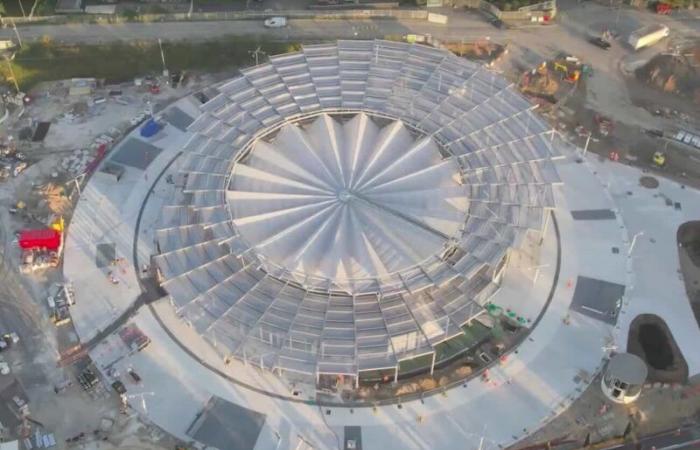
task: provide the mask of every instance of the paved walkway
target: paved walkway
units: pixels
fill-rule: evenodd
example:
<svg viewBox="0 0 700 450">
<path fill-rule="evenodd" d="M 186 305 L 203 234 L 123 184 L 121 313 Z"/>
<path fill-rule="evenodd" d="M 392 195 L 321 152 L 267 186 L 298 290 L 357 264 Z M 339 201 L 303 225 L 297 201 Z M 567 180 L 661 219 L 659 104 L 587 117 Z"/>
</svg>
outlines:
<svg viewBox="0 0 700 450">
<path fill-rule="evenodd" d="M 474 380 L 465 387 L 448 391 L 446 396 L 439 395 L 397 406 L 370 408 L 333 408 L 321 411 L 315 406 L 281 400 L 231 383 L 200 364 L 173 342 L 149 309 L 141 309 L 133 320 L 154 341 L 146 350 L 117 362 L 116 368 L 133 367 L 143 378 L 143 383 L 129 389 L 132 406 L 175 435 L 186 439 L 185 432 L 210 395 L 214 394 L 266 414 L 266 424 L 256 448 L 268 448 L 280 439 L 280 448 L 296 447 L 302 438 L 319 448 L 336 448 L 346 425 L 362 426 L 363 448 L 378 448 L 400 437 L 402 448 L 448 447 L 458 441 L 477 446 L 483 435 L 486 449 L 509 444 L 535 429 L 565 408 L 585 386 L 579 374 L 598 371 L 603 354 L 601 348 L 611 331 L 608 325 L 573 313 L 570 326 L 564 324 L 573 291 L 571 282 L 586 267 L 598 267 L 624 284 L 626 275 L 624 264 L 611 256 L 601 258 L 593 248 L 624 244 L 619 228 L 611 235 L 608 229 L 575 223 L 566 210 L 612 206 L 609 199 L 600 195 L 601 185 L 579 165 L 569 162 L 561 165 L 560 170 L 567 183 L 557 195 L 557 216 L 563 244 L 562 266 L 552 303 L 528 340 L 501 366 L 491 371 L 491 382 Z M 290 388 L 275 377 L 237 362 L 225 366 L 215 352 L 171 313 L 168 303 L 162 301 L 154 306 L 172 331 L 200 358 L 205 358 L 218 369 L 265 390 L 289 396 Z M 530 302 L 541 304 L 551 287 L 555 267 L 551 263 L 542 269 L 534 287 L 526 277 L 507 277 L 505 288 L 497 294 L 494 301 L 515 306 L 513 293 L 530 291 L 532 298 L 517 296 L 524 306 Z M 143 213 L 138 248 L 140 258 L 146 256 L 152 243 L 147 235 L 169 187 L 161 180 Z M 81 300 L 81 294 L 95 287 L 95 273 L 75 280 L 79 299 L 92 312 L 75 318 L 88 324 L 100 323 L 111 318 L 99 313 L 104 304 L 101 296 L 94 301 Z M 138 296 L 130 287 L 110 286 L 105 292 L 110 304 L 128 308 Z M 163 152 L 148 170 L 152 180 L 174 156 L 174 149 Z M 66 271 L 76 273 L 89 257 L 68 254 Z M 114 356 L 98 347 L 91 354 L 99 365 L 110 365 Z M 124 217 L 135 217 L 142 206 L 133 200 L 118 202 L 115 198 L 114 203 L 125 204 Z M 542 248 L 543 258 L 550 259 L 554 253 L 553 232 L 551 226 Z M 119 227 L 103 231 L 101 238 L 118 238 Z M 137 276 L 129 263 L 124 279 Z M 511 283 L 524 282 L 528 285 L 519 290 Z M 88 336 L 92 335 L 86 326 L 77 326 Z M 145 182 L 135 181 L 134 186 L 148 188 Z M 131 264 L 132 254 L 125 252 L 124 256 Z M 591 204 L 591 198 L 600 199 L 598 204 Z M 574 357 L 571 348 L 579 349 Z"/>
<path fill-rule="evenodd" d="M 174 190 L 165 177 L 179 168 L 177 153 L 189 135 L 166 126 L 162 139 L 154 143 L 164 149 L 144 172 L 131 168 L 115 186 L 93 178 L 77 207 L 67 240 L 64 272 L 74 282 L 78 303 L 73 311 L 76 328 L 83 342 L 92 340 L 95 345 L 91 355 L 100 367 L 114 365 L 123 374 L 129 366 L 141 375 L 143 383 L 128 386 L 131 406 L 176 436 L 187 440 L 186 430 L 212 394 L 266 414 L 266 422 L 255 448 L 303 448 L 305 441 L 317 448 L 341 448 L 345 426 L 361 426 L 363 449 L 394 448 L 450 448 L 458 444 L 470 448 L 494 449 L 517 441 L 560 413 L 585 389 L 586 383 L 600 368 L 612 341 L 623 349 L 630 320 L 638 313 L 653 312 L 664 316 L 688 362 L 691 375 L 700 371 L 700 357 L 690 350 L 700 337 L 677 273 L 678 259 L 675 243 L 675 227 L 700 213 L 700 193 L 663 180 L 656 192 L 638 186 L 639 171 L 619 164 L 601 163 L 592 158 L 580 165 L 572 157 L 557 165 L 564 184 L 556 190 L 556 218 L 561 240 L 561 265 L 558 279 L 554 275 L 555 238 L 551 225 L 540 250 L 542 266 L 536 282 L 529 278 L 527 264 L 507 276 L 494 301 L 529 317 L 537 314 L 554 281 L 557 286 L 549 306 L 529 338 L 503 363 L 490 371 L 490 381 L 472 380 L 467 385 L 421 400 L 374 408 L 324 408 L 280 398 L 290 395 L 290 386 L 273 375 L 235 361 L 226 366 L 213 348 L 176 317 L 166 298 L 138 311 L 132 319 L 153 341 L 145 350 L 130 356 L 116 355 L 109 345 L 96 345 L 116 318 L 127 317 L 141 293 L 134 266 L 135 255 L 142 264 L 153 252 L 152 229 L 163 203 Z M 617 327 L 569 310 L 579 275 L 622 284 L 628 287 Z M 96 243 L 114 242 L 118 256 L 126 259 L 116 270 L 120 285 L 112 285 L 95 263 Z M 569 210 L 613 210 L 616 220 L 574 220 Z M 252 390 L 216 374 L 217 370 L 256 388 Z M 680 210 L 665 206 L 664 195 L 682 203 Z M 643 229 L 646 234 L 631 249 L 632 236 Z M 164 175 L 157 182 L 144 208 L 144 198 L 160 173 Z M 187 345 L 189 353 L 171 339 L 173 335 Z M 139 223 L 136 252 L 132 233 Z M 314 392 L 302 392 L 301 398 L 313 397 Z M 199 363 L 204 359 L 216 372 Z M 277 398 L 261 391 L 277 393 Z"/>
<path fill-rule="evenodd" d="M 700 192 L 672 181 L 657 177 L 660 183 L 657 189 L 648 189 L 641 186 L 638 179 L 643 175 L 638 169 L 618 164 L 592 162 L 601 179 L 610 184 L 610 189 L 630 236 L 638 235 L 627 269 L 633 278 L 626 300 L 625 313 L 620 316 L 618 323 L 617 345 L 621 349 L 626 349 L 629 325 L 637 315 L 645 313 L 655 314 L 664 319 L 687 362 L 690 376 L 700 373 L 700 352 L 696 351 L 700 339 L 700 330 L 691 309 L 680 270 L 680 265 L 676 237 L 677 229 L 683 222 L 700 219 Z M 677 201 L 680 205 L 680 210 L 673 207 Z M 667 205 L 667 199 L 671 201 L 672 205 Z"/>
</svg>

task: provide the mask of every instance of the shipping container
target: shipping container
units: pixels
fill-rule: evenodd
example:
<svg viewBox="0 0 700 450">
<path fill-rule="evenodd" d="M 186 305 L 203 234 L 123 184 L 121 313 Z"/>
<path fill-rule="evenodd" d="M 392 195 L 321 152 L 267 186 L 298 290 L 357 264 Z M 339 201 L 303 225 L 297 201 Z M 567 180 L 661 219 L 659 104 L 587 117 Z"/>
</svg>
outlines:
<svg viewBox="0 0 700 450">
<path fill-rule="evenodd" d="M 61 244 L 61 233 L 52 229 L 32 229 L 28 230 L 21 230 L 18 241 L 21 248 L 26 250 L 39 249 L 58 250 Z"/>
<path fill-rule="evenodd" d="M 667 26 L 659 24 L 647 26 L 639 29 L 630 34 L 628 42 L 633 49 L 637 50 L 654 44 L 666 37 L 670 36 L 670 30 Z"/>
</svg>

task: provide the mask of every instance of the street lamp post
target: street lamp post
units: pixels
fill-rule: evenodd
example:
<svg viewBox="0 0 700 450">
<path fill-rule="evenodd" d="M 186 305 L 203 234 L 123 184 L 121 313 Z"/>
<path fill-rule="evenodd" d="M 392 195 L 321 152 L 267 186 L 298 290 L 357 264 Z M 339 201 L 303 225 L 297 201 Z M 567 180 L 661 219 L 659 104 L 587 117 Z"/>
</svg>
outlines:
<svg viewBox="0 0 700 450">
<path fill-rule="evenodd" d="M 263 55 L 267 54 L 263 51 L 262 51 L 260 47 L 258 47 L 253 51 L 249 51 L 249 55 L 250 53 L 252 57 L 254 57 L 256 67 L 259 63 L 259 55 Z"/>
<path fill-rule="evenodd" d="M 639 231 L 641 232 L 636 233 L 633 237 L 628 250 L 628 256 L 631 256 L 633 250 L 637 240 L 637 238 L 643 235 L 644 235 L 644 231 Z"/>
<path fill-rule="evenodd" d="M 22 41 L 19 33 L 14 20 L 12 20 L 12 26 L 18 41 L 18 45 L 21 49 L 22 47 Z"/>
<path fill-rule="evenodd" d="M 590 130 L 588 133 L 584 147 L 582 156 L 585 157 L 587 153 L 589 144 L 592 139 L 594 142 L 598 142 L 598 139 L 592 138 L 592 133 Z"/>
<path fill-rule="evenodd" d="M 17 93 L 19 94 L 20 90 L 19 86 L 14 73 L 12 65 L 9 58 L 5 55 L 5 61 L 8 67 L 9 72 L 15 88 Z"/>
</svg>

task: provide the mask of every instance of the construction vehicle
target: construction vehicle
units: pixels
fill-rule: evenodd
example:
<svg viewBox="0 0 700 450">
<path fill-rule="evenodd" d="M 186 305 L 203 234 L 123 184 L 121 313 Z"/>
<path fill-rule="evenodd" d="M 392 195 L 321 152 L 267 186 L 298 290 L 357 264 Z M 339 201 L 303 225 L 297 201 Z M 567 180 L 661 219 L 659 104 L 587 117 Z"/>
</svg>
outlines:
<svg viewBox="0 0 700 450">
<path fill-rule="evenodd" d="M 659 168 L 665 167 L 666 163 L 666 156 L 664 152 L 658 151 L 653 154 L 652 161 L 655 166 Z"/>
<path fill-rule="evenodd" d="M 580 70 L 577 69 L 572 71 L 564 78 L 565 80 L 566 81 L 570 83 L 577 83 L 580 77 Z"/>
<path fill-rule="evenodd" d="M 8 363 L 3 360 L 0 360 L 0 375 L 8 375 L 11 373 L 11 369 Z"/>
<path fill-rule="evenodd" d="M 568 82 L 572 83 L 576 83 L 579 79 L 581 73 L 579 69 L 570 69 L 568 65 L 560 62 L 554 61 L 554 70 L 563 73 L 563 79 Z"/>
<path fill-rule="evenodd" d="M 656 13 L 660 15 L 670 15 L 672 11 L 672 7 L 669 3 L 660 2 L 656 4 Z"/>
<path fill-rule="evenodd" d="M 15 344 L 19 343 L 19 336 L 14 332 L 10 333 L 6 333 L 2 334 L 0 341 L 0 351 L 8 349 Z"/>
</svg>

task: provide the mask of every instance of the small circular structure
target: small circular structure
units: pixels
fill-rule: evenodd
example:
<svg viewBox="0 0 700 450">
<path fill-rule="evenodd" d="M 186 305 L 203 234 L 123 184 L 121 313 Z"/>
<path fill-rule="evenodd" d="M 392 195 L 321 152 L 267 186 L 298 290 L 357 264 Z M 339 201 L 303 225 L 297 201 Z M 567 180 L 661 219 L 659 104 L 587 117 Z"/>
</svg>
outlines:
<svg viewBox="0 0 700 450">
<path fill-rule="evenodd" d="M 612 401 L 617 403 L 626 404 L 634 402 L 640 395 L 642 386 L 646 379 L 648 371 L 646 364 L 642 359 L 635 355 L 628 353 L 621 353 L 613 356 L 608 363 L 603 377 L 601 381 L 601 387 L 605 395 Z"/>
</svg>

